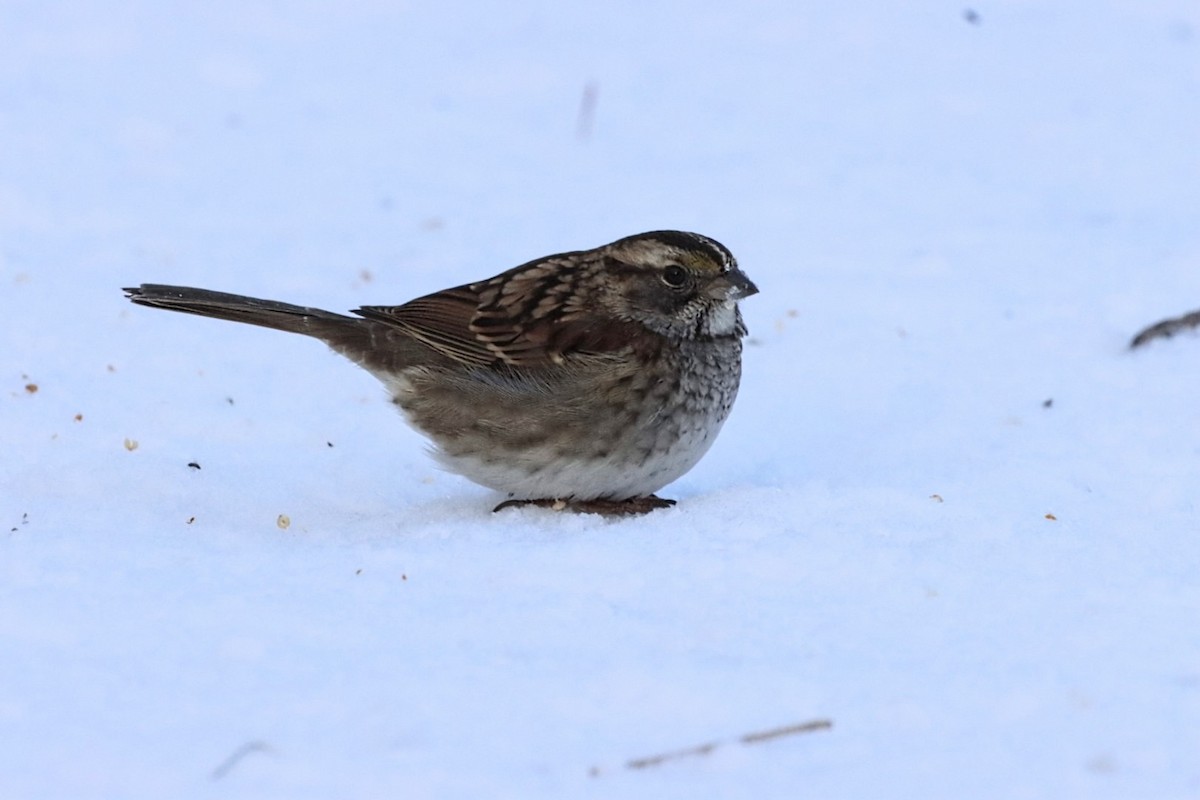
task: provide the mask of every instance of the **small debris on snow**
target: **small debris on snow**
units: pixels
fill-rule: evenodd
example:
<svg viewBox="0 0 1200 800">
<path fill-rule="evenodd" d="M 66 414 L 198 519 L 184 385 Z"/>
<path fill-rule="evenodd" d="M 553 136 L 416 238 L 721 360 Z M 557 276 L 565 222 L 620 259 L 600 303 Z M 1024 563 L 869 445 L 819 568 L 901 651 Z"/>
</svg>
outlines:
<svg viewBox="0 0 1200 800">
<path fill-rule="evenodd" d="M 833 724 L 830 719 L 818 719 L 802 723 L 774 728 L 745 734 L 738 737 L 735 742 L 744 745 L 752 745 L 799 734 L 831 729 Z M 698 756 L 706 756 L 723 745 L 734 743 L 716 741 L 645 757 L 632 759 L 626 762 L 625 767 L 631 770 L 638 770 L 658 766 L 669 761 Z M 589 771 L 589 776 L 596 777 L 602 771 L 597 767 L 592 767 Z"/>
<path fill-rule="evenodd" d="M 1200 327 L 1200 309 L 1181 316 L 1161 321 L 1142 330 L 1131 341 L 1129 347 L 1132 349 L 1137 348 L 1157 338 L 1170 338 L 1180 331 L 1189 328 L 1195 328 Z"/>
<path fill-rule="evenodd" d="M 251 741 L 242 745 L 235 750 L 215 768 L 210 775 L 213 781 L 219 780 L 229 773 L 242 759 L 255 752 L 271 753 L 272 749 L 263 741 Z"/>
</svg>

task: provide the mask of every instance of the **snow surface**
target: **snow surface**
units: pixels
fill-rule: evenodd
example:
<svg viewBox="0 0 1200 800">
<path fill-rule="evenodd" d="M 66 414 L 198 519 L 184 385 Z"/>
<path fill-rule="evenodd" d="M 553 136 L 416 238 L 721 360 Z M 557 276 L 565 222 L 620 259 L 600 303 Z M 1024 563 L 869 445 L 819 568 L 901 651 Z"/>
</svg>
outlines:
<svg viewBox="0 0 1200 800">
<path fill-rule="evenodd" d="M 303 3 L 15 2 L 0 8 L 0 798 L 650 797 L 1184 798 L 1200 796 L 1200 338 L 1189 334 L 1130 353 L 1126 341 L 1143 325 L 1200 305 L 1200 8 L 1194 1 L 918 2 Z M 533 510 L 489 513 L 499 496 L 438 470 L 370 377 L 309 340 L 130 306 L 118 289 L 144 281 L 187 283 L 336 309 L 399 301 L 545 255 L 663 226 L 697 230 L 728 244 L 763 292 L 742 304 L 752 333 L 740 400 L 713 451 L 667 492 L 680 506 L 627 522 Z M 833 727 L 746 744 L 739 737 L 822 719 Z M 629 762 L 713 743 L 718 747 L 635 769 Z"/>
</svg>

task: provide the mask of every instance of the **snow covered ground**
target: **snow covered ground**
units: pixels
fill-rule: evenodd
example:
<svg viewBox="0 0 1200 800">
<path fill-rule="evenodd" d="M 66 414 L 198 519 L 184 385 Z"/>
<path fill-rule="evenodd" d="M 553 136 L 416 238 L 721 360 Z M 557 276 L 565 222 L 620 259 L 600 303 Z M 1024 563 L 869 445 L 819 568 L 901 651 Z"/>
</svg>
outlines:
<svg viewBox="0 0 1200 800">
<path fill-rule="evenodd" d="M 16 2 L 0 5 L 0 769 L 0 798 L 646 797 L 1186 798 L 1200 795 L 1200 338 L 1188 334 L 1129 353 L 1127 338 L 1155 319 L 1200 307 L 1200 9 L 1193 0 L 1014 2 L 626 2 L 571 4 Z M 145 281 L 191 284 L 339 309 L 400 301 L 545 255 L 663 226 L 697 230 L 728 244 L 763 292 L 742 304 L 752 333 L 740 401 L 712 453 L 666 492 L 678 507 L 627 522 L 530 510 L 489 513 L 499 496 L 437 470 L 371 378 L 309 340 L 130 306 L 119 288 Z M 743 736 L 827 719 L 833 726 L 745 743 Z"/>
</svg>

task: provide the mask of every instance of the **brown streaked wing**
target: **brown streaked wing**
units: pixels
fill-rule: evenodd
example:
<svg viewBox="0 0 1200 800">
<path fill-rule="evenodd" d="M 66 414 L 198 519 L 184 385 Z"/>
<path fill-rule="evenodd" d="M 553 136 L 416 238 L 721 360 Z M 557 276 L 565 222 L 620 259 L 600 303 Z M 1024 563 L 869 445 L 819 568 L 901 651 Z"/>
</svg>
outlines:
<svg viewBox="0 0 1200 800">
<path fill-rule="evenodd" d="M 477 338 L 470 328 L 470 324 L 478 309 L 479 297 L 470 285 L 445 290 L 418 298 L 399 306 L 368 306 L 357 309 L 353 312 L 369 319 L 379 320 L 400 327 L 416 339 L 449 358 L 470 366 L 486 367 L 496 361 L 497 355 Z"/>
<path fill-rule="evenodd" d="M 468 366 L 493 367 L 502 364 L 519 367 L 534 368 L 563 363 L 569 355 L 598 355 L 632 348 L 640 352 L 656 345 L 659 338 L 634 323 L 616 320 L 594 313 L 577 300 L 577 272 L 561 270 L 561 263 L 539 262 L 513 269 L 494 278 L 428 295 L 395 307 L 364 307 L 355 311 L 362 316 L 394 324 L 442 354 Z M 654 342 L 640 341 L 649 336 Z"/>
<path fill-rule="evenodd" d="M 470 325 L 471 330 L 503 363 L 523 367 L 537 367 L 564 363 L 569 356 L 605 353 L 620 349 L 624 343 L 613 336 L 614 321 L 598 314 L 589 306 L 590 293 L 582 290 L 588 279 L 595 277 L 595 262 L 581 258 L 582 253 L 569 253 L 529 263 L 474 286 L 479 292 L 479 308 Z"/>
<path fill-rule="evenodd" d="M 577 310 L 532 317 L 526 320 L 500 318 L 494 315 L 477 316 L 471 327 L 500 361 L 513 366 L 533 368 L 567 363 L 572 356 L 593 356 L 635 350 L 640 354 L 652 349 L 660 341 L 659 337 L 633 322 L 615 319 Z M 478 324 L 485 319 L 486 325 Z"/>
</svg>

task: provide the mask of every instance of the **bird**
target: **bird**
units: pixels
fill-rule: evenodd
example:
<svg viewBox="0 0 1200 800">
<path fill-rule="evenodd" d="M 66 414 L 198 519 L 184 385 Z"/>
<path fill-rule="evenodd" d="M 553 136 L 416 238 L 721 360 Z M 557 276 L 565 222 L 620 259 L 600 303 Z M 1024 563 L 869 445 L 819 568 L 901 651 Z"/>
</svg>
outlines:
<svg viewBox="0 0 1200 800">
<path fill-rule="evenodd" d="M 710 448 L 731 410 L 739 388 L 745 326 L 738 302 L 759 292 L 726 246 L 698 233 L 662 230 L 631 235 L 593 249 L 566 252 L 535 259 L 487 279 L 439 291 L 393 306 L 363 306 L 346 315 L 293 304 L 183 286 L 144 284 L 123 290 L 134 304 L 250 324 L 313 337 L 367 370 L 382 383 L 409 423 L 430 441 L 432 455 L 444 468 L 508 496 L 493 509 L 533 506 L 613 516 L 639 515 L 676 504 L 655 494 L 691 469 Z"/>
</svg>

